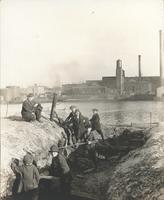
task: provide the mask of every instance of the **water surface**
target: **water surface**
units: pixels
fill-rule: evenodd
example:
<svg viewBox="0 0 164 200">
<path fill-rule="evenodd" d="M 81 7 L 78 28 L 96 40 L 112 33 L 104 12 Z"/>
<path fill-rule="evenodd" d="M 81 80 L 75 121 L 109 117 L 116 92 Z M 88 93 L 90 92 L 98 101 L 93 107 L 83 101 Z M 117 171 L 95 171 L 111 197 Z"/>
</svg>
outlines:
<svg viewBox="0 0 164 200">
<path fill-rule="evenodd" d="M 74 103 L 66 102 L 59 102 L 57 105 L 57 109 L 59 113 L 59 115 L 62 110 L 68 114 L 70 112 L 69 108 L 72 104 L 76 106 L 81 110 L 82 114 L 90 118 L 92 114 L 92 109 L 94 108 L 98 108 L 101 119 L 101 122 L 106 125 L 113 124 L 119 124 L 140 123 L 150 123 L 150 119 L 153 122 L 159 122 L 164 121 L 164 102 L 148 101 L 135 101 L 137 102 L 131 101 L 121 102 L 115 101 L 117 102 L 111 101 L 113 102 L 72 102 Z M 9 105 L 7 110 L 7 105 L 1 105 L 1 117 L 5 117 L 7 113 L 8 116 L 16 114 L 16 115 L 20 115 L 21 108 L 21 104 L 17 104 L 13 105 Z M 43 104 L 44 110 L 47 114 L 49 114 L 51 109 L 51 104 L 49 103 L 45 103 L 47 104 Z"/>
</svg>

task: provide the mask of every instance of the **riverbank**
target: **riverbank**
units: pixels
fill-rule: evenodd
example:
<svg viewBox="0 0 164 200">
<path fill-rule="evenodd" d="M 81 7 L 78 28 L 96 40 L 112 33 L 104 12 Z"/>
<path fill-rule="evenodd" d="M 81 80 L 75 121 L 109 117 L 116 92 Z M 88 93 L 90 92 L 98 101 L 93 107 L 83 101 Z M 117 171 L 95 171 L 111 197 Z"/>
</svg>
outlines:
<svg viewBox="0 0 164 200">
<path fill-rule="evenodd" d="M 95 194 L 101 196 L 103 200 L 111 199 L 112 200 L 140 199 L 147 200 L 163 200 L 164 170 L 164 125 L 160 122 L 159 127 L 155 127 L 150 131 L 148 140 L 144 145 L 130 152 L 120 160 L 113 160 L 113 159 L 106 161 L 105 160 L 99 161 L 99 171 L 95 173 L 86 174 L 82 179 L 75 179 L 76 186 L 74 191 L 84 191 L 89 189 L 91 195 Z M 1 186 L 1 196 L 11 195 L 11 189 L 14 179 L 14 175 L 10 168 L 11 159 L 14 158 L 22 159 L 26 152 L 26 151 L 33 152 L 39 168 L 44 168 L 47 163 L 48 151 L 50 146 L 58 141 L 61 137 L 61 131 L 64 131 L 54 123 L 53 124 L 43 118 L 43 123 L 34 122 L 30 123 L 22 121 L 19 116 L 13 116 L 7 119 L 1 119 Z M 103 127 L 106 137 L 115 135 L 122 131 L 122 127 L 118 127 L 113 129 L 110 127 Z"/>
</svg>

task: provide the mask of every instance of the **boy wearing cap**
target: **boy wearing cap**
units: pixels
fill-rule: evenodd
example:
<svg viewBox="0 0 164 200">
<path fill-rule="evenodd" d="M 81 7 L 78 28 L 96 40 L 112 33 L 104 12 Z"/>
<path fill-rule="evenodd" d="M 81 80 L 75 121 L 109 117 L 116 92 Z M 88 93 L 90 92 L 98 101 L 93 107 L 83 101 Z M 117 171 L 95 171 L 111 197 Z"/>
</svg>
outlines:
<svg viewBox="0 0 164 200">
<path fill-rule="evenodd" d="M 36 120 L 40 121 L 42 108 L 41 104 L 38 104 L 35 108 L 35 102 L 33 101 L 34 97 L 35 96 L 31 93 L 27 95 L 27 99 L 23 102 L 22 107 L 22 112 L 21 110 L 22 117 L 24 120 L 28 122 Z"/>
<path fill-rule="evenodd" d="M 40 179 L 38 169 L 33 164 L 33 158 L 31 154 L 27 153 L 24 157 L 23 159 L 23 163 L 25 163 L 21 166 L 18 166 L 18 164 L 14 163 L 11 164 L 11 167 L 15 174 L 20 174 L 21 178 L 19 188 L 18 186 L 19 191 L 16 191 L 21 194 L 22 200 L 38 200 L 38 193 L 39 177 Z"/>
<path fill-rule="evenodd" d="M 52 159 L 51 167 L 50 170 L 50 174 L 53 176 L 62 178 L 61 179 L 61 192 L 64 197 L 69 197 L 70 193 L 70 187 L 72 179 L 72 178 L 71 174 L 70 169 L 64 156 L 59 150 L 59 148 L 55 145 L 51 146 L 49 153 L 50 152 L 53 158 Z"/>
<path fill-rule="evenodd" d="M 73 119 L 75 115 L 76 107 L 77 106 L 72 106 L 74 105 L 70 106 L 70 109 L 71 111 L 69 115 L 66 119 L 65 122 L 71 122 Z"/>
<path fill-rule="evenodd" d="M 92 128 L 92 131 L 96 131 L 95 130 L 101 135 L 102 140 L 104 140 L 104 138 L 103 133 L 101 129 L 100 118 L 98 113 L 98 109 L 93 109 L 92 112 L 93 110 L 93 114 L 91 119 L 90 120 Z"/>
</svg>

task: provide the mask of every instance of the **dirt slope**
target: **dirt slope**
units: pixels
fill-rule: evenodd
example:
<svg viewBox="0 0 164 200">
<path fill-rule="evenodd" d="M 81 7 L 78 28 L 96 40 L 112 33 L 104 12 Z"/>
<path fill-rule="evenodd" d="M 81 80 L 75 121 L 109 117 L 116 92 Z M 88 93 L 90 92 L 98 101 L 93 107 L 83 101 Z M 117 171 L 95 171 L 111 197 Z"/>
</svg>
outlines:
<svg viewBox="0 0 164 200">
<path fill-rule="evenodd" d="M 46 120 L 43 120 L 43 123 L 36 122 L 32 122 L 32 123 L 21 121 L 20 117 L 14 117 L 10 119 L 1 119 L 1 183 L 1 196 L 6 196 L 7 194 L 11 194 L 11 187 L 14 177 L 14 175 L 10 168 L 11 159 L 13 158 L 17 158 L 21 160 L 26 153 L 26 150 L 31 152 L 35 152 L 35 156 L 38 162 L 37 162 L 40 167 L 43 167 L 46 163 L 45 159 L 49 148 L 53 143 L 57 143 L 57 142 L 61 137 L 61 131 L 63 130 L 56 125 L 53 125 Z"/>
<path fill-rule="evenodd" d="M 107 195 L 109 200 L 134 200 L 132 199 L 139 200 L 164 200 L 164 126 L 160 124 L 160 127 L 152 129 L 150 133 L 150 137 L 144 146 L 138 149 L 131 152 L 125 157 L 121 161 L 117 166 L 111 178 L 111 183 L 110 181 Z"/>
</svg>

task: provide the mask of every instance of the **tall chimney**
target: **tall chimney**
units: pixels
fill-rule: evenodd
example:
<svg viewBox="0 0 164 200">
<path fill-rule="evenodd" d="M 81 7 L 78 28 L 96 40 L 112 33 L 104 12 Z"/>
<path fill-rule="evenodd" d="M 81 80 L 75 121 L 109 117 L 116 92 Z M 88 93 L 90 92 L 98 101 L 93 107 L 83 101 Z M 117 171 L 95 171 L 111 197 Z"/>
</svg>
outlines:
<svg viewBox="0 0 164 200">
<path fill-rule="evenodd" d="M 141 74 L 141 55 L 138 55 L 138 75 L 140 80 L 141 78 L 142 75 Z"/>
<path fill-rule="evenodd" d="M 161 29 L 159 32 L 159 39 L 160 45 L 159 43 L 160 49 L 160 81 L 161 87 L 164 83 L 163 82 L 163 64 L 164 50 L 163 34 L 162 30 Z"/>
</svg>

